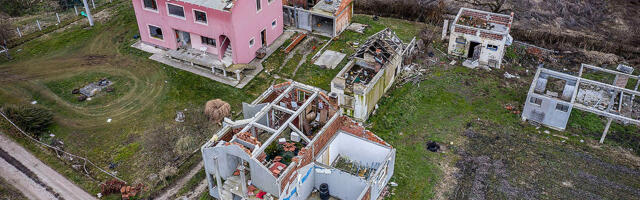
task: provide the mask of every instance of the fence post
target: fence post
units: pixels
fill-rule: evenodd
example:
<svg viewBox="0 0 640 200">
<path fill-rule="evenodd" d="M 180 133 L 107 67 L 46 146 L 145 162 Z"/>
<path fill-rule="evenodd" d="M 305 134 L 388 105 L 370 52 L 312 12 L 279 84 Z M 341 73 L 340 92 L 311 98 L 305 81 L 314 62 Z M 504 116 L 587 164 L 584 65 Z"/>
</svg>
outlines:
<svg viewBox="0 0 640 200">
<path fill-rule="evenodd" d="M 95 3 L 95 1 L 93 0 L 91 0 L 93 9 L 95 9 L 96 8 Z"/>
<path fill-rule="evenodd" d="M 38 19 L 37 21 L 36 19 L 37 25 L 40 31 L 42 31 L 41 26 Z"/>
<path fill-rule="evenodd" d="M 76 16 L 78 16 L 78 13 L 77 6 L 74 5 L 74 8 Z"/>
<path fill-rule="evenodd" d="M 56 13 L 56 15 L 58 23 L 59 25 L 61 23 L 60 18 L 58 13 Z"/>
<path fill-rule="evenodd" d="M 18 32 L 19 37 L 22 37 L 22 34 L 19 28 L 20 27 L 15 28 L 17 29 L 17 34 Z"/>
</svg>

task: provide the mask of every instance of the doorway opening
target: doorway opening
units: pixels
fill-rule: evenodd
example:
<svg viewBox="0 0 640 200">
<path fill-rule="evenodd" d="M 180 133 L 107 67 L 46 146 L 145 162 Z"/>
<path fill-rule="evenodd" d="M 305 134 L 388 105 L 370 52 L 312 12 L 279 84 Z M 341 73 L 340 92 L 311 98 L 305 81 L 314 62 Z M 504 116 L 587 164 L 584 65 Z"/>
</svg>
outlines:
<svg viewBox="0 0 640 200">
<path fill-rule="evenodd" d="M 469 52 L 467 56 L 469 58 L 475 59 L 479 58 L 480 51 L 482 51 L 478 48 L 480 44 L 480 43 L 472 41 L 471 41 L 469 49 Z"/>
<path fill-rule="evenodd" d="M 262 47 L 266 47 L 267 45 L 266 33 L 266 29 L 265 29 L 261 31 L 261 35 Z"/>
</svg>

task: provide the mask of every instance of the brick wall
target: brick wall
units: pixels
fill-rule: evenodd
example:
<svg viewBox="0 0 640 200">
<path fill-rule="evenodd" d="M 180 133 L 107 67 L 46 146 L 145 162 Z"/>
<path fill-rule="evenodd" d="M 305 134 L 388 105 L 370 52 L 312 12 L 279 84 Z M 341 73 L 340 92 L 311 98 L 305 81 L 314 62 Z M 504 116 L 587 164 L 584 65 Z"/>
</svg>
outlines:
<svg viewBox="0 0 640 200">
<path fill-rule="evenodd" d="M 342 124 L 342 123 L 346 117 L 344 116 L 340 116 L 332 123 L 329 126 L 325 131 L 325 132 L 318 136 L 315 136 L 319 138 L 317 138 L 313 145 L 314 147 L 314 154 L 312 155 L 318 155 L 319 153 L 333 136 L 334 136 Z"/>
<path fill-rule="evenodd" d="M 371 187 L 368 187 L 368 189 L 366 193 L 361 200 L 370 200 L 371 196 L 370 197 L 371 191 Z"/>
<path fill-rule="evenodd" d="M 468 10 L 466 10 L 462 12 L 462 16 L 471 16 L 475 18 L 477 18 L 486 19 L 486 18 L 488 14 L 485 13 L 475 12 Z"/>
<path fill-rule="evenodd" d="M 477 30 L 470 29 L 457 26 L 456 26 L 454 30 L 456 32 L 465 34 L 476 35 L 477 31 Z"/>
<path fill-rule="evenodd" d="M 484 32 L 480 32 L 480 37 L 491 39 L 500 40 L 504 39 L 503 38 L 503 36 L 498 34 L 488 33 Z"/>
<path fill-rule="evenodd" d="M 507 25 L 511 24 L 511 20 L 510 17 L 500 16 L 495 15 L 491 15 L 489 20 L 490 22 L 500 24 Z"/>
</svg>

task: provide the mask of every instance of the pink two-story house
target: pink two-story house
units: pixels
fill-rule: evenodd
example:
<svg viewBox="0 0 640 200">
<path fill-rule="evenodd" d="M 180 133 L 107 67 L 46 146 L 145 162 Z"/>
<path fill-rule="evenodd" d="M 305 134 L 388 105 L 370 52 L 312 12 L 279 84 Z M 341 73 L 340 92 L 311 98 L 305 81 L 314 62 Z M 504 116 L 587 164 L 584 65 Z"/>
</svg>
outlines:
<svg viewBox="0 0 640 200">
<path fill-rule="evenodd" d="M 142 41 L 148 44 L 171 49 L 190 48 L 216 55 L 221 60 L 228 60 L 233 62 L 227 64 L 247 64 L 255 58 L 257 49 L 272 44 L 283 32 L 283 12 L 282 0 L 132 0 Z"/>
</svg>

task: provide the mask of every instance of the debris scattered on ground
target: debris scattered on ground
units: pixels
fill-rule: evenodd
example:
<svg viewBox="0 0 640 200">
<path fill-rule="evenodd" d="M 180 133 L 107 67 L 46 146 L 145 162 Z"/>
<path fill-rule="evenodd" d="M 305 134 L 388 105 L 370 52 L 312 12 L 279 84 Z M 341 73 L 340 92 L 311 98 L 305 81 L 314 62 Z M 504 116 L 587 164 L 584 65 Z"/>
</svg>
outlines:
<svg viewBox="0 0 640 200">
<path fill-rule="evenodd" d="M 427 149 L 432 152 L 438 152 L 436 151 L 440 150 L 440 145 L 433 141 L 431 141 L 427 143 Z"/>
<path fill-rule="evenodd" d="M 365 29 L 369 26 L 367 25 L 366 25 L 358 23 L 351 23 L 347 28 L 347 30 L 349 30 L 362 34 L 364 34 Z"/>
<path fill-rule="evenodd" d="M 230 105 L 226 102 L 225 102 L 220 99 L 209 100 L 205 105 L 205 114 L 209 119 L 211 121 L 215 123 L 220 123 L 224 118 L 225 117 L 229 116 L 231 110 Z"/>
<path fill-rule="evenodd" d="M 37 100 L 36 102 L 35 100 L 30 103 L 33 105 L 37 104 Z"/>
<path fill-rule="evenodd" d="M 454 60 L 450 62 L 449 65 L 455 65 L 457 62 L 458 61 Z"/>
<path fill-rule="evenodd" d="M 81 95 L 77 97 L 77 100 L 81 102 L 86 100 L 87 98 L 87 96 L 83 95 L 82 93 Z"/>
<path fill-rule="evenodd" d="M 412 83 L 414 85 L 418 84 L 424 80 L 426 79 L 426 75 L 428 71 L 428 69 L 420 65 L 413 64 L 403 67 L 403 72 L 400 76 L 398 81 L 399 87 L 408 83 Z"/>
<path fill-rule="evenodd" d="M 505 72 L 504 75 L 505 78 L 510 79 L 516 78 L 518 79 L 521 77 L 517 75 L 513 75 L 508 72 Z"/>
<path fill-rule="evenodd" d="M 101 193 L 100 191 L 99 196 L 106 196 L 110 194 L 115 194 L 119 193 L 123 196 L 122 197 L 123 200 L 127 200 L 134 197 L 140 192 L 142 191 L 143 187 L 144 186 L 140 183 L 138 184 L 134 187 L 127 185 L 125 182 L 114 179 L 113 179 L 101 184 L 100 185 Z"/>
<path fill-rule="evenodd" d="M 178 111 L 176 114 L 176 116 L 175 121 L 178 122 L 184 122 L 185 118 L 184 112 Z"/>
<path fill-rule="evenodd" d="M 109 118 L 105 121 L 108 123 L 110 123 L 112 120 L 113 119 Z"/>
<path fill-rule="evenodd" d="M 285 53 L 290 53 L 301 41 L 306 38 L 307 34 L 300 34 L 295 37 L 295 38 L 285 49 Z"/>
<path fill-rule="evenodd" d="M 112 85 L 113 83 L 109 80 L 105 78 L 103 78 L 96 82 L 91 83 L 80 89 L 79 90 L 80 93 L 88 97 L 91 97 L 95 95 L 95 94 L 103 89 L 108 87 Z"/>
</svg>

